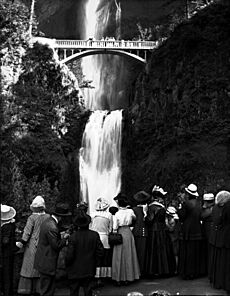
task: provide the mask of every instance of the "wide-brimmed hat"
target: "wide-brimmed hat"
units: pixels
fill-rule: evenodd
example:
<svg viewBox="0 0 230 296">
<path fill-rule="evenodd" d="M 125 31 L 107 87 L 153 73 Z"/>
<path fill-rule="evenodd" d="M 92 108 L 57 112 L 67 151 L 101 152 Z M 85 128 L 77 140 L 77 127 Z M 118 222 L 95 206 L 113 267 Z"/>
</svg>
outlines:
<svg viewBox="0 0 230 296">
<path fill-rule="evenodd" d="M 83 201 L 82 201 L 78 203 L 77 202 L 76 207 L 77 209 L 86 210 L 88 209 L 88 203 Z"/>
<path fill-rule="evenodd" d="M 207 193 L 203 194 L 203 201 L 214 201 L 214 194 L 212 193 Z"/>
<path fill-rule="evenodd" d="M 109 207 L 109 203 L 106 199 L 102 198 L 98 198 L 96 203 L 95 208 L 97 211 L 101 211 L 105 210 Z"/>
<path fill-rule="evenodd" d="M 4 221 L 10 220 L 14 218 L 16 214 L 16 210 L 12 207 L 6 205 L 2 205 L 1 203 L 1 220 Z"/>
<path fill-rule="evenodd" d="M 230 201 L 230 192 L 228 191 L 223 190 L 223 191 L 218 192 L 215 199 L 215 203 L 221 206 L 222 206 L 229 201 Z"/>
<path fill-rule="evenodd" d="M 72 215 L 72 214 L 69 209 L 69 205 L 66 203 L 58 203 L 58 205 L 57 203 L 54 211 L 53 214 L 59 216 L 68 216 Z"/>
<path fill-rule="evenodd" d="M 30 209 L 33 211 L 39 208 L 43 209 L 47 208 L 45 206 L 45 201 L 43 197 L 41 196 L 36 196 L 33 200 L 30 206 Z"/>
<path fill-rule="evenodd" d="M 197 186 L 194 184 L 190 184 L 189 186 L 185 188 L 185 191 L 191 195 L 198 197 L 199 195 L 197 191 Z"/>
<path fill-rule="evenodd" d="M 158 185 L 154 185 L 154 187 L 152 189 L 152 195 L 159 195 L 163 197 L 168 193 L 162 189 L 164 188 L 160 188 Z"/>
<path fill-rule="evenodd" d="M 140 191 L 138 192 L 133 196 L 134 200 L 138 202 L 138 203 L 142 203 L 147 202 L 150 198 L 150 194 L 149 194 L 144 191 Z"/>
<path fill-rule="evenodd" d="M 170 215 L 171 216 L 175 219 L 179 219 L 179 218 L 177 214 L 176 208 L 172 206 L 169 206 L 166 210 L 166 214 Z"/>
<path fill-rule="evenodd" d="M 91 217 L 89 215 L 81 213 L 82 214 L 77 215 L 74 220 L 74 225 L 77 227 L 84 228 L 88 227 L 88 226 L 91 222 Z"/>
<path fill-rule="evenodd" d="M 114 200 L 123 200 L 128 202 L 128 200 L 127 196 L 123 193 L 119 193 L 118 195 L 114 197 Z"/>
</svg>

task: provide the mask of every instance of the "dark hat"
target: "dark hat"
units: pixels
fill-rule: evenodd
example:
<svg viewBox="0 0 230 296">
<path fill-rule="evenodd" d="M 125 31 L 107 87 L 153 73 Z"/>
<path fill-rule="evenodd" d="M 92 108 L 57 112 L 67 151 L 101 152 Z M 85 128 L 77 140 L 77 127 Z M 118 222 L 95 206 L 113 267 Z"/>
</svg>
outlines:
<svg viewBox="0 0 230 296">
<path fill-rule="evenodd" d="M 91 217 L 88 215 L 84 213 L 81 213 L 77 215 L 74 220 L 74 225 L 81 228 L 85 228 L 88 227 L 88 226 L 91 222 Z"/>
<path fill-rule="evenodd" d="M 114 200 L 123 200 L 127 202 L 128 202 L 128 200 L 127 196 L 123 193 L 119 193 L 118 195 L 114 197 Z"/>
<path fill-rule="evenodd" d="M 88 203 L 87 203 L 83 201 L 81 201 L 81 202 L 76 204 L 77 209 L 86 210 L 88 209 Z"/>
<path fill-rule="evenodd" d="M 113 215 L 115 215 L 115 213 L 120 209 L 116 208 L 118 207 L 112 206 L 109 208 L 109 212 Z"/>
<path fill-rule="evenodd" d="M 144 191 L 140 191 L 136 193 L 133 197 L 138 203 L 142 203 L 146 202 L 150 199 L 150 195 Z"/>
<path fill-rule="evenodd" d="M 55 209 L 56 210 L 52 213 L 55 215 L 60 216 L 68 216 L 72 215 L 69 209 L 69 205 L 66 203 L 57 203 Z"/>
</svg>

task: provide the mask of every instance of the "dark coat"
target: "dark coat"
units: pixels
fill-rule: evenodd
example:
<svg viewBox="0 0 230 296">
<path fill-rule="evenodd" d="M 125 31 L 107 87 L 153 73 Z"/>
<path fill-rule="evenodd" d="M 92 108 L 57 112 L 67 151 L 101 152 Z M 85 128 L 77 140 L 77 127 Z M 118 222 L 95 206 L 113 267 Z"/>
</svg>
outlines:
<svg viewBox="0 0 230 296">
<path fill-rule="evenodd" d="M 223 206 L 222 224 L 223 225 L 222 234 L 223 238 L 222 239 L 223 247 L 228 248 L 229 250 L 230 246 L 230 201 Z"/>
<path fill-rule="evenodd" d="M 182 206 L 182 208 L 178 210 L 178 214 L 181 224 L 181 228 L 180 239 L 187 240 L 200 240 L 204 238 L 202 228 L 201 221 L 200 223 L 201 215 L 201 209 L 202 211 L 201 205 L 199 201 L 195 199 L 190 199 L 192 200 L 186 200 Z"/>
<path fill-rule="evenodd" d="M 211 228 L 213 223 L 212 212 L 212 208 L 214 207 L 212 207 L 203 209 L 202 210 L 201 214 L 202 224 L 204 235 L 207 241 L 209 239 Z"/>
<path fill-rule="evenodd" d="M 136 216 L 136 218 L 134 222 L 134 227 L 132 231 L 133 235 L 135 236 L 142 237 L 146 237 L 147 235 L 147 229 L 144 217 L 144 215 L 142 207 L 138 207 L 138 206 L 133 208 L 134 213 Z"/>
<path fill-rule="evenodd" d="M 12 257 L 14 253 L 17 249 L 16 247 L 15 232 L 15 223 L 7 223 L 1 227 L 1 235 L 2 257 L 5 258 Z"/>
<path fill-rule="evenodd" d="M 81 229 L 76 231 L 70 236 L 68 245 L 67 249 L 66 260 L 66 267 L 69 280 L 70 279 L 77 279 L 89 277 L 94 277 L 96 273 L 96 267 L 99 263 L 100 259 L 103 255 L 104 251 L 103 245 L 97 232 L 87 229 Z"/>
<path fill-rule="evenodd" d="M 40 231 L 39 239 L 36 253 L 35 258 L 34 268 L 38 270 L 41 273 L 48 275 L 55 275 L 56 271 L 57 263 L 59 252 L 66 244 L 66 239 L 61 239 L 60 233 L 56 221 L 51 217 L 43 222 L 41 226 Z"/>
<path fill-rule="evenodd" d="M 212 212 L 212 215 L 213 223 L 211 223 L 210 234 L 209 239 L 209 243 L 214 246 L 218 247 L 222 247 L 222 219 L 223 207 L 221 207 L 218 205 L 214 205 Z"/>
<path fill-rule="evenodd" d="M 0 236 L 1 242 L 1 247 L 0 262 L 1 266 L 0 271 L 0 289 L 3 293 L 5 296 L 9 296 L 13 295 L 13 283 L 14 257 L 14 253 L 17 249 L 15 243 L 15 223 L 7 223 L 1 227 L 1 238 Z"/>
</svg>

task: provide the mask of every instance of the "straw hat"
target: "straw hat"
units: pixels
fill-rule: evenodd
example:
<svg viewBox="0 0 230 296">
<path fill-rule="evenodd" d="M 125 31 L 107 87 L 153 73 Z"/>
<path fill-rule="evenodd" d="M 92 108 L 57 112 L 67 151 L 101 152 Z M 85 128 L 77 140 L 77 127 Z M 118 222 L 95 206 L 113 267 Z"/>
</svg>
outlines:
<svg viewBox="0 0 230 296">
<path fill-rule="evenodd" d="M 207 193 L 203 194 L 203 201 L 214 201 L 214 194 L 212 193 Z"/>
<path fill-rule="evenodd" d="M 95 208 L 97 211 L 101 211 L 106 210 L 109 206 L 109 204 L 107 200 L 103 198 L 99 198 L 96 203 Z"/>
<path fill-rule="evenodd" d="M 45 209 L 46 208 L 45 206 L 45 202 L 42 196 L 36 196 L 33 200 L 30 206 L 30 209 L 33 211 L 37 209 L 37 208 L 41 208 Z"/>
<path fill-rule="evenodd" d="M 167 194 L 167 192 L 163 190 L 163 188 L 158 187 L 160 186 L 154 185 L 154 186 L 152 190 L 152 194 L 156 194 L 161 193 L 159 194 L 163 196 Z"/>
<path fill-rule="evenodd" d="M 4 221 L 10 220 L 14 218 L 16 214 L 16 210 L 12 207 L 6 205 L 2 205 L 1 203 L 1 220 Z"/>
<path fill-rule="evenodd" d="M 197 186 L 194 184 L 190 184 L 189 186 L 185 188 L 185 191 L 191 195 L 198 197 L 199 195 L 197 191 Z"/>
<path fill-rule="evenodd" d="M 172 206 L 169 206 L 166 210 L 166 214 L 170 215 L 171 216 L 175 219 L 179 219 L 179 218 L 177 214 L 176 208 Z"/>
<path fill-rule="evenodd" d="M 218 192 L 215 199 L 216 203 L 217 204 L 221 206 L 223 206 L 226 202 L 230 201 L 230 192 L 228 191 L 223 190 L 223 191 Z"/>
</svg>

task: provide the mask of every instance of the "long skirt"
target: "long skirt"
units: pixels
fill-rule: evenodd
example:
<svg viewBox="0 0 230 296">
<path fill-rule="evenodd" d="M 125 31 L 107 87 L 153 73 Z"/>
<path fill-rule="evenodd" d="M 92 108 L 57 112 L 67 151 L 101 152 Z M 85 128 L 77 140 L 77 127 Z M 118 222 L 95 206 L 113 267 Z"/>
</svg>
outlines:
<svg viewBox="0 0 230 296">
<path fill-rule="evenodd" d="M 40 287 L 39 282 L 40 284 L 40 278 L 28 278 L 21 276 L 19 281 L 18 288 L 18 294 L 29 295 L 36 293 L 40 294 Z"/>
<path fill-rule="evenodd" d="M 211 259 L 210 257 L 211 261 L 209 272 L 209 278 L 214 288 L 219 289 L 225 289 L 226 291 L 230 291 L 230 266 L 229 262 L 230 258 L 230 249 L 211 246 L 211 255 L 210 253 Z"/>
<path fill-rule="evenodd" d="M 184 279 L 191 279 L 203 276 L 206 274 L 207 270 L 207 264 L 205 255 L 206 249 L 206 245 L 205 240 L 180 240 L 179 244 L 179 255 L 178 272 L 182 277 Z"/>
<path fill-rule="evenodd" d="M 170 276 L 174 274 L 176 269 L 176 265 L 172 242 L 168 234 L 165 230 L 159 230 L 150 232 L 149 233 L 147 244 L 146 263 L 146 272 L 148 276 Z"/>
<path fill-rule="evenodd" d="M 111 273 L 112 259 L 112 249 L 110 248 L 104 248 L 104 254 L 103 258 L 100 263 L 98 267 L 97 265 L 96 272 L 95 278 L 99 278 L 103 277 L 103 278 L 107 277 L 111 277 Z"/>
<path fill-rule="evenodd" d="M 123 239 L 123 243 L 119 245 L 114 246 L 113 252 L 112 265 L 112 279 L 118 282 L 123 281 L 133 281 L 140 278 L 140 272 L 139 265 L 136 250 L 133 234 L 132 233 L 129 226 L 123 226 L 118 229 L 118 233 L 120 233 L 121 234 Z"/>
<path fill-rule="evenodd" d="M 135 236 L 134 237 L 136 249 L 140 270 L 142 276 L 145 275 L 145 269 L 146 251 L 146 247 L 147 237 Z"/>
<path fill-rule="evenodd" d="M 221 260 L 221 267 L 223 271 L 223 276 L 222 274 L 223 282 L 223 289 L 226 290 L 228 295 L 230 294 L 229 291 L 230 293 L 230 248 L 224 248 L 222 249 Z"/>
</svg>

